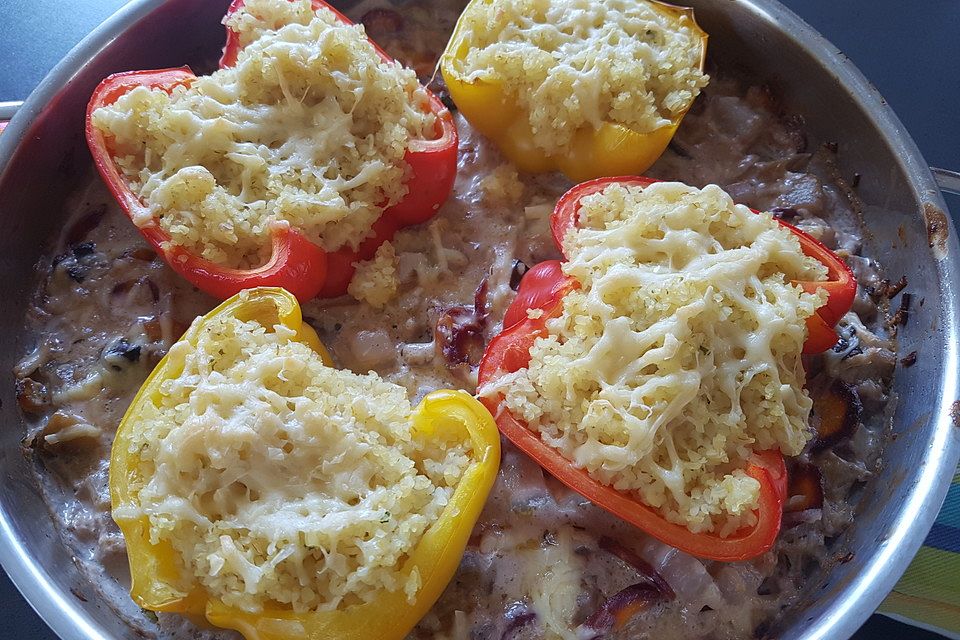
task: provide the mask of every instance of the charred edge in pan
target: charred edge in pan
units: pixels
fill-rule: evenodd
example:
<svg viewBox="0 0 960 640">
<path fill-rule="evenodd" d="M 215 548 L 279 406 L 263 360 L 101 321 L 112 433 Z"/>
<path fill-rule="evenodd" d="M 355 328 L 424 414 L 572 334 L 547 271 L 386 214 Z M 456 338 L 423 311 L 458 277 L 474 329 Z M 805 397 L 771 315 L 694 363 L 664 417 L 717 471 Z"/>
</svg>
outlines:
<svg viewBox="0 0 960 640">
<path fill-rule="evenodd" d="M 900 362 L 903 367 L 907 368 L 912 366 L 917 363 L 918 355 L 917 351 L 912 351 L 906 356 L 901 359 Z"/>
<path fill-rule="evenodd" d="M 949 222 L 945 213 L 938 207 L 930 203 L 924 203 L 923 208 L 923 215 L 926 225 L 928 240 L 928 246 L 939 254 L 938 257 L 946 252 L 947 243 L 949 232 Z"/>
<path fill-rule="evenodd" d="M 891 299 L 901 292 L 907 285 L 907 279 L 904 274 L 896 283 L 889 283 L 886 289 L 885 296 L 886 298 Z"/>
<path fill-rule="evenodd" d="M 892 283 L 889 279 L 884 279 L 875 287 L 869 288 L 868 293 L 872 300 L 876 303 L 883 299 L 892 299 L 897 295 L 907 286 L 908 282 L 907 278 L 904 274 L 898 281 Z"/>
<path fill-rule="evenodd" d="M 906 326 L 909 319 L 910 308 L 912 300 L 912 295 L 908 293 L 904 293 L 901 298 L 900 306 L 895 314 L 886 321 L 886 327 L 890 329 L 895 327 Z"/>
</svg>

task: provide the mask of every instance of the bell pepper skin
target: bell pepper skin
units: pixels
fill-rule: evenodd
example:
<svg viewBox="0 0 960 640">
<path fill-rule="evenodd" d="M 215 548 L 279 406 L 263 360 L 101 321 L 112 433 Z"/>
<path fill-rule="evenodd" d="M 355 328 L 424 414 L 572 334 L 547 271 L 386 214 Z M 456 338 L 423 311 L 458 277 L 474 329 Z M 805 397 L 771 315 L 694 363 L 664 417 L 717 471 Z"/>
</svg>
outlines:
<svg viewBox="0 0 960 640">
<path fill-rule="evenodd" d="M 373 226 L 371 235 L 355 251 L 347 246 L 330 253 L 310 242 L 302 233 L 280 221 L 271 228 L 272 255 L 264 265 L 250 270 L 231 269 L 202 258 L 175 244 L 156 219 L 140 227 L 142 234 L 173 269 L 199 289 L 219 299 L 225 299 L 244 289 L 261 286 L 277 286 L 292 292 L 299 300 L 305 301 L 317 296 L 334 297 L 345 294 L 355 269 L 354 262 L 372 258 L 379 246 L 392 238 L 398 229 L 424 222 L 433 216 L 450 194 L 456 175 L 458 135 L 450 112 L 434 94 L 427 91 L 430 112 L 435 116 L 435 138 L 428 140 L 410 140 L 404 159 L 409 167 L 407 183 L 408 193 L 401 201 L 387 208 Z M 168 92 L 179 86 L 189 86 L 196 77 L 188 67 L 119 73 L 107 77 L 95 90 L 87 107 L 86 137 L 96 167 L 116 200 L 132 220 L 144 219 L 148 214 L 143 203 L 132 191 L 113 160 L 108 139 L 92 124 L 91 115 L 97 108 L 112 104 L 121 96 L 139 86 L 162 89 Z M 227 29 L 227 42 L 220 68 L 233 65 L 239 52 L 238 35 Z M 348 25 L 349 20 L 321 0 L 313 0 L 314 8 L 327 7 Z M 243 5 L 242 0 L 235 0 L 228 11 L 235 12 Z M 393 60 L 374 43 L 379 55 L 386 61 Z"/>
<path fill-rule="evenodd" d="M 668 124 L 650 132 L 643 133 L 613 122 L 605 122 L 598 129 L 587 124 L 576 131 L 569 150 L 563 153 L 549 154 L 535 145 L 536 134 L 531 130 L 527 112 L 505 93 L 501 83 L 481 80 L 466 81 L 463 72 L 463 61 L 469 51 L 471 31 L 462 17 L 458 22 L 440 62 L 440 69 L 451 96 L 458 109 L 475 128 L 495 143 L 503 154 L 523 172 L 538 173 L 559 170 L 576 183 L 598 177 L 638 174 L 647 170 L 665 150 L 680 124 L 685 112 L 677 116 Z M 699 68 L 704 69 L 708 36 L 695 23 L 692 10 L 653 1 L 654 9 L 671 16 L 689 15 L 691 27 L 699 34 L 702 50 Z M 471 4 L 490 0 L 471 0 Z"/>
<path fill-rule="evenodd" d="M 254 614 L 231 607 L 210 596 L 188 576 L 181 575 L 176 554 L 169 542 L 150 543 L 148 518 L 114 516 L 126 541 L 132 581 L 131 596 L 140 607 L 155 611 L 176 612 L 197 620 L 204 619 L 212 625 L 239 631 L 249 640 L 337 639 L 356 640 L 373 638 L 401 640 L 431 607 L 455 573 L 472 530 L 496 477 L 500 458 L 499 434 L 488 411 L 464 391 L 442 390 L 427 395 L 415 409 L 412 418 L 414 437 L 429 438 L 441 432 L 455 431 L 472 443 L 471 461 L 441 516 L 429 527 L 398 570 L 403 576 L 418 569 L 422 584 L 411 605 L 403 591 L 385 592 L 373 601 L 332 611 L 300 613 L 268 604 L 262 612 Z M 312 328 L 303 322 L 297 299 L 284 289 L 263 287 L 246 291 L 234 296 L 194 323 L 180 340 L 195 344 L 204 328 L 214 320 L 225 316 L 283 325 L 296 332 L 297 338 L 317 352 L 328 366 L 331 358 Z M 144 383 L 121 422 L 111 451 L 110 486 L 113 509 L 138 505 L 136 486 L 141 482 L 138 455 L 130 450 L 139 417 L 157 400 L 162 382 L 179 374 L 165 357 Z"/>
<path fill-rule="evenodd" d="M 500 432 L 563 483 L 608 511 L 662 541 L 692 555 L 718 561 L 738 561 L 755 557 L 772 548 L 780 529 L 783 506 L 787 497 L 787 474 L 782 454 L 776 450 L 754 452 L 745 469 L 746 474 L 758 480 L 760 487 L 756 525 L 723 538 L 711 533 L 693 533 L 684 526 L 669 522 L 655 509 L 592 478 L 585 470 L 577 468 L 501 405 L 502 398 L 483 397 L 482 401 L 495 416 Z M 561 314 L 563 296 L 581 286 L 577 280 L 562 273 L 562 261 L 541 262 L 529 270 L 522 279 L 516 297 L 504 315 L 504 330 L 489 343 L 479 368 L 478 382 L 480 386 L 527 366 L 530 360 L 530 349 L 537 338 L 548 336 L 547 321 Z M 823 286 L 829 294 L 828 302 L 811 317 L 818 331 L 810 331 L 803 351 L 828 349 L 837 341 L 832 325 L 849 309 L 856 291 L 856 283 L 852 273 L 842 260 L 809 235 L 781 221 L 782 225 L 797 235 L 804 253 L 821 261 L 828 269 L 828 281 L 795 283 L 812 292 Z M 563 254 L 563 240 L 570 230 L 576 228 L 580 199 L 603 190 L 612 183 L 645 188 L 656 181 L 643 177 L 618 177 L 592 180 L 574 187 L 561 197 L 551 217 L 551 231 L 556 245 Z M 542 310 L 538 318 L 529 317 L 528 310 Z"/>
<path fill-rule="evenodd" d="M 430 219 L 448 197 L 452 190 L 456 175 L 458 136 L 452 115 L 435 94 L 426 89 L 430 104 L 430 110 L 436 117 L 435 138 L 430 140 L 411 139 L 404 160 L 409 165 L 408 194 L 403 200 L 386 209 L 379 220 L 374 223 L 371 235 L 355 250 L 344 247 L 328 255 L 328 276 L 318 295 L 324 298 L 336 297 L 345 294 L 353 275 L 355 262 L 371 259 L 380 245 L 391 240 L 398 229 L 422 223 Z M 234 65 L 241 48 L 238 34 L 228 28 L 226 42 L 220 62 L 220 69 Z M 310 0 L 313 11 L 324 8 L 332 12 L 344 24 L 353 24 L 346 16 L 322 0 Z M 233 0 L 227 12 L 228 18 L 244 6 L 244 0 Z M 392 58 L 378 45 L 369 40 L 384 62 L 393 62 Z"/>
<path fill-rule="evenodd" d="M 570 291 L 579 288 L 579 281 L 562 273 L 562 262 L 558 260 L 551 260 L 539 263 L 529 270 L 522 278 L 516 296 L 505 313 L 502 327 L 507 328 L 527 319 L 527 310 L 538 309 L 553 311 L 554 307 L 558 308 L 563 296 Z"/>
</svg>

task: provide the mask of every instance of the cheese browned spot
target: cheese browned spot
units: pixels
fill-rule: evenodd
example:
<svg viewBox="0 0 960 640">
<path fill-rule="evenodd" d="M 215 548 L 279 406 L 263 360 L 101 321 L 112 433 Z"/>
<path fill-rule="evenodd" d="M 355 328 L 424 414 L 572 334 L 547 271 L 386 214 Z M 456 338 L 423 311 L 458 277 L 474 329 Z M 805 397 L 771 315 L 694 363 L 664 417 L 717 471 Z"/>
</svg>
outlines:
<svg viewBox="0 0 960 640">
<path fill-rule="evenodd" d="M 147 204 L 145 214 L 134 221 L 141 227 L 156 216 L 174 242 L 220 265 L 243 268 L 261 265 L 270 253 L 269 230 L 272 221 L 285 220 L 327 251 L 358 246 L 385 208 L 405 197 L 408 165 L 404 159 L 410 138 L 433 138 L 434 116 L 427 111 L 427 96 L 412 71 L 381 59 L 360 26 L 344 25 L 328 10 L 309 11 L 310 0 L 250 0 L 231 20 L 247 43 L 234 66 L 196 79 L 189 88 L 178 88 L 170 95 L 159 89 L 137 88 L 93 112 L 92 120 L 110 142 L 117 163 L 134 192 Z"/>
<path fill-rule="evenodd" d="M 564 297 L 561 316 L 547 322 L 549 335 L 534 342 L 529 367 L 507 375 L 479 391 L 488 396 L 504 395 L 506 407 L 559 452 L 605 484 L 633 494 L 695 532 L 714 531 L 725 536 L 753 522 L 760 484 L 742 471 L 751 452 L 776 448 L 788 455 L 798 455 L 809 438 L 807 420 L 812 403 L 804 388 L 804 374 L 800 356 L 806 336 L 805 320 L 825 301 L 825 293 L 809 294 L 789 281 L 824 279 L 825 267 L 802 253 L 798 240 L 768 214 L 755 214 L 712 185 L 700 190 L 677 183 L 657 183 L 645 188 L 614 185 L 580 200 L 579 225 L 565 240 L 565 272 L 580 281 L 582 288 Z"/>
<path fill-rule="evenodd" d="M 169 352 L 172 370 L 182 367 L 180 375 L 162 383 L 158 408 L 149 410 L 139 423 L 129 451 L 140 459 L 140 485 L 131 488 L 139 500 L 115 509 L 115 517 L 148 517 L 151 542 L 170 542 L 184 569 L 184 590 L 198 582 L 210 596 L 247 611 L 259 611 L 267 602 L 290 606 L 294 611 L 327 610 L 373 599 L 380 590 L 403 591 L 411 601 L 421 586 L 419 572 L 403 577 L 399 565 L 446 506 L 470 460 L 469 444 L 457 440 L 416 438 L 411 429 L 411 407 L 403 387 L 385 382 L 375 374 L 360 375 L 329 367 L 288 328 L 225 317 L 204 328 L 195 347 L 180 341 Z"/>
<path fill-rule="evenodd" d="M 586 125 L 596 128 L 605 122 L 619 123 L 644 134 L 661 127 L 685 112 L 709 78 L 699 69 L 703 45 L 690 17 L 669 14 L 642 0 L 495 0 L 471 3 L 460 18 L 469 29 L 469 48 L 458 71 L 465 81 L 496 83 L 528 113 L 536 144 L 549 153 L 561 152 L 571 142 L 574 131 Z"/>
</svg>

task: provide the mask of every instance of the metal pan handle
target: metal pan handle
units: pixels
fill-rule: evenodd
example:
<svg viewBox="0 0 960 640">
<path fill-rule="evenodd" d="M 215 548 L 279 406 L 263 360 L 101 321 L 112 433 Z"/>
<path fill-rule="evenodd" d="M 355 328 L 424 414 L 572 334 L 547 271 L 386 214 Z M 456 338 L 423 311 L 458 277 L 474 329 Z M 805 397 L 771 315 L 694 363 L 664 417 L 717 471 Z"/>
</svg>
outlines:
<svg viewBox="0 0 960 640">
<path fill-rule="evenodd" d="M 0 101 L 0 131 L 2 131 L 6 126 L 8 122 L 22 105 L 23 101 Z"/>
<path fill-rule="evenodd" d="M 935 167 L 931 167 L 930 169 L 941 191 L 960 196 L 960 172 L 953 171 Z"/>
</svg>

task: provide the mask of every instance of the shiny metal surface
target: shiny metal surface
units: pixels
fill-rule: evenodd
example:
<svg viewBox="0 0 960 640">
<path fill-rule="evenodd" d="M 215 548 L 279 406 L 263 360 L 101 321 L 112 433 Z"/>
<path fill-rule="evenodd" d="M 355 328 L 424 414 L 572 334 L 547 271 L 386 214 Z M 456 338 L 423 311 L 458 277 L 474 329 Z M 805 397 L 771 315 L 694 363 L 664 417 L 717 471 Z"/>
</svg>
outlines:
<svg viewBox="0 0 960 640">
<path fill-rule="evenodd" d="M 960 172 L 935 167 L 931 167 L 931 171 L 941 191 L 960 196 Z"/>
<path fill-rule="evenodd" d="M 22 105 L 23 101 L 2 101 L 0 104 L 0 120 L 8 120 L 12 118 Z"/>
<path fill-rule="evenodd" d="M 893 275 L 906 274 L 918 304 L 900 335 L 902 352 L 919 351 L 918 364 L 898 371 L 893 388 L 901 396 L 894 419 L 895 438 L 886 446 L 884 472 L 866 486 L 857 523 L 847 533 L 854 557 L 811 578 L 806 601 L 780 619 L 772 634 L 781 639 L 847 638 L 875 608 L 905 569 L 935 518 L 960 454 L 958 360 L 960 308 L 950 285 L 960 279 L 960 248 L 935 180 L 909 136 L 883 100 L 841 53 L 774 0 L 695 0 L 698 19 L 711 35 L 711 57 L 773 87 L 792 112 L 804 115 L 812 139 L 837 142 L 843 175 L 861 174 L 858 192 L 868 205 L 863 217 L 870 232 L 869 249 Z M 39 614 L 64 640 L 129 637 L 130 631 L 85 582 L 60 541 L 33 480 L 33 471 L 19 449 L 24 429 L 13 392 L 12 368 L 32 338 L 23 333 L 23 315 L 35 284 L 34 267 L 62 222 L 62 201 L 90 163 L 82 135 L 84 105 L 94 86 L 104 75 L 122 70 L 191 64 L 199 70 L 213 65 L 222 37 L 221 19 L 228 0 L 135 0 L 91 34 L 57 66 L 30 97 L 0 139 L 0 216 L 6 232 L 0 237 L 0 268 L 5 276 L 0 288 L 5 303 L 0 311 L 0 387 L 0 563 Z"/>
</svg>

